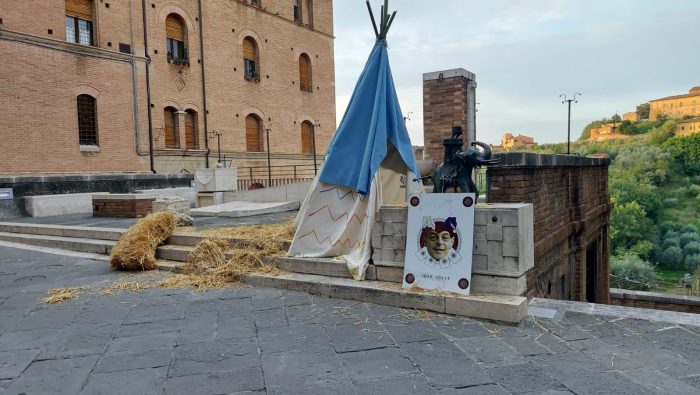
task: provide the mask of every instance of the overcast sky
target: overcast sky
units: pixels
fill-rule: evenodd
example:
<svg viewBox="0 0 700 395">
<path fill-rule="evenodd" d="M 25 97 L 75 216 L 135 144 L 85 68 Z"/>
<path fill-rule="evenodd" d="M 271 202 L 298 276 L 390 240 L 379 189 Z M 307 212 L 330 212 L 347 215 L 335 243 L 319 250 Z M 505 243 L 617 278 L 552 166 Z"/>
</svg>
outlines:
<svg viewBox="0 0 700 395">
<path fill-rule="evenodd" d="M 414 145 L 423 145 L 422 96 L 422 73 L 464 67 L 477 75 L 477 140 L 497 144 L 505 131 L 533 136 L 538 143 L 566 141 L 567 110 L 558 95 L 582 92 L 579 104 L 572 104 L 572 140 L 577 139 L 587 122 L 612 114 L 633 111 L 638 103 L 665 96 L 686 93 L 690 87 L 700 85 L 700 0 L 604 0 L 569 1 L 563 0 L 481 0 L 390 0 L 389 9 L 399 11 L 388 37 L 392 70 L 404 116 L 411 111 L 408 127 Z M 374 43 L 374 36 L 364 0 L 335 0 L 334 4 L 337 122 L 341 120 L 358 77 Z M 376 16 L 383 1 L 371 0 Z"/>
</svg>

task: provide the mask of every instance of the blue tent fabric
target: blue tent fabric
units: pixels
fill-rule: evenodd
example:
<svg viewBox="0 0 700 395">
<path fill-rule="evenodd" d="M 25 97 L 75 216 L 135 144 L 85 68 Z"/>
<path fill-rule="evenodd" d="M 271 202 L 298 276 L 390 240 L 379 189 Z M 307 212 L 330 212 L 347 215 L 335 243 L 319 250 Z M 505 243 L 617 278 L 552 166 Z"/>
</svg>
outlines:
<svg viewBox="0 0 700 395">
<path fill-rule="evenodd" d="M 387 146 L 389 142 L 395 146 L 408 169 L 419 176 L 410 140 L 397 97 L 388 59 L 388 51 L 385 40 L 379 40 L 375 45 L 355 88 L 344 117 L 339 126 L 328 148 L 323 168 L 318 179 L 325 183 L 348 187 L 364 195 L 368 193 L 373 177 L 378 170 L 387 153 Z"/>
</svg>

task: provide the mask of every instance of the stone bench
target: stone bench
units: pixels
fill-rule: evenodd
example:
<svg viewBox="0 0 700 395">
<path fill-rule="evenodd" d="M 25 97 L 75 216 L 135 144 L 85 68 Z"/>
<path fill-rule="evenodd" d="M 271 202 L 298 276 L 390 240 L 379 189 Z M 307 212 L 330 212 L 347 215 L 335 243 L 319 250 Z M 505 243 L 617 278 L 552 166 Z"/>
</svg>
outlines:
<svg viewBox="0 0 700 395">
<path fill-rule="evenodd" d="M 93 196 L 92 201 L 93 217 L 139 218 L 148 215 L 153 209 L 153 203 L 157 198 L 151 195 L 138 193 L 132 194 L 119 194 L 97 195 Z"/>
</svg>

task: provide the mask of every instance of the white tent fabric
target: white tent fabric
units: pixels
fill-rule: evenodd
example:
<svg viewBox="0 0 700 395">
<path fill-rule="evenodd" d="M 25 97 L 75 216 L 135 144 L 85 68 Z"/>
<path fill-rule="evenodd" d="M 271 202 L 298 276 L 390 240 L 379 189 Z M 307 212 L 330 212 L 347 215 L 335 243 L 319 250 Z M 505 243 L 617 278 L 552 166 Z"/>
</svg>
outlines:
<svg viewBox="0 0 700 395">
<path fill-rule="evenodd" d="M 404 205 L 408 194 L 415 193 L 421 184 L 413 181 L 416 177 L 406 167 L 397 151 L 389 143 L 389 153 L 372 181 L 369 193 L 364 196 L 346 187 L 323 183 L 315 178 L 298 214 L 296 220 L 297 230 L 287 255 L 298 257 L 333 257 L 346 263 L 354 279 L 363 280 L 372 254 L 371 243 L 371 233 L 379 207 L 383 205 Z"/>
</svg>

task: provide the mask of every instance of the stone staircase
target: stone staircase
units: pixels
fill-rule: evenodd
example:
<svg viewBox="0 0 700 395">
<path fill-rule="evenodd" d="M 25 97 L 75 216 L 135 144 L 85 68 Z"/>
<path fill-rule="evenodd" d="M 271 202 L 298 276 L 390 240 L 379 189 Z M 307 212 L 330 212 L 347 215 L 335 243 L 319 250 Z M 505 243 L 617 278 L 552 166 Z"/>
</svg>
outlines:
<svg viewBox="0 0 700 395">
<path fill-rule="evenodd" d="M 285 273 L 280 275 L 258 274 L 246 275 L 240 280 L 248 285 L 271 287 L 312 293 L 328 297 L 340 298 L 407 308 L 412 308 L 512 323 L 520 322 L 527 315 L 527 299 L 520 296 L 473 292 L 469 297 L 450 293 L 440 294 L 429 292 L 402 289 L 403 264 L 394 262 L 371 264 L 366 273 L 366 281 L 354 281 L 345 263 L 328 258 L 303 258 L 277 257 L 275 261 L 276 266 Z M 126 229 L 15 223 L 0 222 L 0 241 L 86 253 L 98 254 L 106 256 Z M 179 272 L 192 248 L 204 237 L 194 234 L 177 232 L 156 250 L 160 270 Z M 230 239 L 233 250 L 244 240 Z"/>
</svg>

